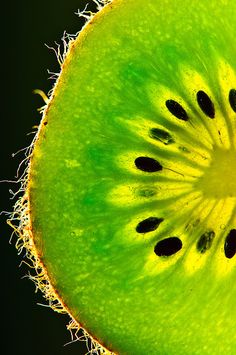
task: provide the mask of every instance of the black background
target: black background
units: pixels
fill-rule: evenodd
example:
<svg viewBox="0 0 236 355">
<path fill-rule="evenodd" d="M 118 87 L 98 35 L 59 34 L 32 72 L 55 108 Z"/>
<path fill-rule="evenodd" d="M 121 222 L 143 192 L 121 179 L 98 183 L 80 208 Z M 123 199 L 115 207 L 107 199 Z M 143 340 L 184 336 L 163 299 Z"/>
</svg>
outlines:
<svg viewBox="0 0 236 355">
<path fill-rule="evenodd" d="M 96 10 L 92 0 L 44 1 L 21 0 L 23 1 L 9 1 L 1 5 L 1 56 L 3 60 L 1 86 L 2 92 L 1 101 L 0 152 L 0 180 L 14 180 L 18 166 L 24 157 L 24 153 L 20 153 L 13 158 L 12 154 L 29 145 L 33 137 L 30 133 L 35 129 L 31 128 L 40 122 L 40 115 L 36 109 L 44 105 L 41 97 L 31 93 L 35 89 L 41 89 L 47 94 L 53 84 L 47 71 L 58 72 L 59 68 L 55 54 L 46 47 L 44 43 L 55 47 L 54 40 L 59 43 L 64 31 L 74 34 L 80 30 L 84 23 L 84 19 L 78 17 L 75 12 L 84 8 L 85 4 L 89 2 L 89 9 Z M 34 283 L 22 276 L 27 275 L 28 269 L 25 265 L 19 266 L 22 260 L 22 255 L 18 256 L 15 247 L 16 237 L 9 243 L 12 230 L 6 224 L 6 216 L 2 214 L 0 218 L 1 268 L 1 281 L 0 285 L 1 299 L 1 330 L 0 353 L 5 355 L 19 354 L 32 355 L 43 355 L 84 354 L 88 351 L 83 343 L 78 342 L 65 346 L 63 345 L 71 340 L 70 333 L 65 329 L 70 319 L 65 315 L 60 315 L 54 312 L 48 307 L 42 307 L 36 303 L 46 303 L 40 292 L 36 293 Z M 10 200 L 9 188 L 17 192 L 18 185 L 2 182 L 0 186 L 0 211 L 12 211 L 15 200 Z"/>
</svg>

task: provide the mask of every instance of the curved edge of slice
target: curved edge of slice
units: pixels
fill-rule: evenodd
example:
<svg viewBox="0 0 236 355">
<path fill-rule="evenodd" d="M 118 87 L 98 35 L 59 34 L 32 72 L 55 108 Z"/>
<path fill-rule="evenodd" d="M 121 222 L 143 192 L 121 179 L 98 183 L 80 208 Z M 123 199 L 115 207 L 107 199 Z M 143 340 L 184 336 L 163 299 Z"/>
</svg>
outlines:
<svg viewBox="0 0 236 355">
<path fill-rule="evenodd" d="M 29 279 L 33 281 L 37 290 L 40 290 L 43 296 L 46 300 L 51 308 L 58 313 L 69 315 L 70 320 L 67 328 L 71 334 L 72 342 L 79 340 L 86 341 L 89 339 L 91 346 L 88 353 L 95 354 L 111 355 L 116 355 L 109 351 L 104 345 L 100 344 L 96 338 L 89 334 L 83 326 L 79 322 L 74 319 L 69 310 L 63 302 L 55 289 L 50 282 L 50 278 L 42 261 L 39 251 L 35 246 L 34 239 L 32 231 L 30 213 L 29 188 L 30 182 L 31 160 L 34 150 L 34 148 L 43 129 L 47 123 L 47 113 L 53 99 L 61 83 L 60 77 L 62 72 L 69 63 L 71 58 L 74 46 L 78 43 L 82 43 L 93 23 L 105 13 L 111 9 L 114 5 L 114 0 L 91 0 L 97 5 L 97 12 L 93 13 L 85 10 L 78 14 L 85 18 L 86 22 L 79 32 L 75 39 L 69 38 L 65 53 L 61 56 L 59 52 L 60 58 L 64 58 L 62 62 L 57 58 L 60 63 L 61 70 L 55 83 L 48 100 L 44 100 L 46 105 L 41 109 L 42 118 L 37 131 L 30 145 L 27 149 L 26 158 L 23 160 L 27 166 L 19 180 L 20 187 L 16 194 L 20 193 L 21 195 L 13 206 L 13 211 L 7 220 L 7 224 L 13 229 L 13 233 L 17 238 L 15 246 L 19 254 L 25 252 L 24 257 L 29 268 L 34 270 L 34 275 L 29 274 Z M 78 337 L 78 331 L 82 331 L 83 336 Z M 121 0 L 115 0 L 116 5 Z"/>
</svg>

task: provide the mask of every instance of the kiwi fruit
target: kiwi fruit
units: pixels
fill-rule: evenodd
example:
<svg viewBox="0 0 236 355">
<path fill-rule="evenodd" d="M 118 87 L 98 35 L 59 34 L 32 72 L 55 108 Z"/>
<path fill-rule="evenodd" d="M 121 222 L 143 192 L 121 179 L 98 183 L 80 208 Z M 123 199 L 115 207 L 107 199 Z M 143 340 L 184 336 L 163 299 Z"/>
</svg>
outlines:
<svg viewBox="0 0 236 355">
<path fill-rule="evenodd" d="M 144 354 L 176 355 L 181 354 L 235 354 L 236 346 L 236 167 L 236 2 L 225 0 L 161 0 L 115 0 L 108 3 L 89 21 L 75 40 L 71 41 L 62 69 L 44 113 L 38 132 L 33 143 L 28 172 L 25 181 L 25 195 L 17 204 L 14 214 L 20 214 L 19 237 L 34 264 L 37 274 L 34 278 L 53 308 L 67 312 L 72 316 L 71 328 L 85 328 L 97 345 L 93 353 Z"/>
</svg>

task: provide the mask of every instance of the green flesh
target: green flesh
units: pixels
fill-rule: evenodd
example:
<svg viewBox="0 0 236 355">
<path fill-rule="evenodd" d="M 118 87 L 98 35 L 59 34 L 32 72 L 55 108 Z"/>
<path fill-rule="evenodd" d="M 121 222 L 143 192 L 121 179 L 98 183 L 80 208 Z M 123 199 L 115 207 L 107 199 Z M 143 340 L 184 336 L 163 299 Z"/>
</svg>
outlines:
<svg viewBox="0 0 236 355">
<path fill-rule="evenodd" d="M 54 287 L 74 318 L 91 334 L 110 350 L 122 354 L 136 355 L 151 354 L 171 355 L 186 354 L 236 354 L 236 255 L 230 258 L 225 256 L 225 238 L 236 226 L 236 115 L 232 98 L 230 106 L 229 91 L 236 88 L 236 1 L 174 0 L 116 0 L 90 22 L 74 44 L 66 60 L 52 100 L 47 110 L 40 132 L 31 160 L 29 185 L 30 199 L 30 214 L 34 238 L 38 252 Z M 169 256 L 159 256 L 153 251 L 158 242 L 169 237 L 177 237 L 182 243 L 180 250 Z M 139 157 L 151 157 L 163 166 L 158 172 L 148 172 L 137 168 L 134 160 Z M 197 93 L 201 90 L 207 93 L 214 105 L 215 117 L 211 118 L 203 112 L 197 101 Z M 181 104 L 188 116 L 188 121 L 176 117 L 166 107 L 166 100 L 174 100 Z M 137 232 L 137 225 L 151 217 L 159 218 L 159 225 L 145 233 Z"/>
</svg>

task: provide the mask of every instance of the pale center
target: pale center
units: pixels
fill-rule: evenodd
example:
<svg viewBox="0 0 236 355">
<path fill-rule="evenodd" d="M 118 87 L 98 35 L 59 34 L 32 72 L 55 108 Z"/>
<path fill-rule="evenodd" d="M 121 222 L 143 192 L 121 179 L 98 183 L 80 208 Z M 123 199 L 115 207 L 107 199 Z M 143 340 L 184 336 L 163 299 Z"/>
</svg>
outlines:
<svg viewBox="0 0 236 355">
<path fill-rule="evenodd" d="M 215 148 L 213 152 L 211 164 L 206 168 L 204 173 L 198 180 L 194 186 L 199 190 L 201 190 L 206 197 L 222 198 L 227 197 L 232 197 L 236 196 L 236 150 L 226 150 Z"/>
</svg>

